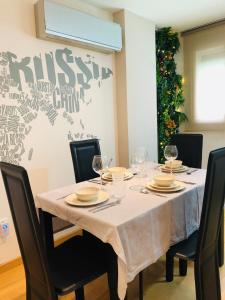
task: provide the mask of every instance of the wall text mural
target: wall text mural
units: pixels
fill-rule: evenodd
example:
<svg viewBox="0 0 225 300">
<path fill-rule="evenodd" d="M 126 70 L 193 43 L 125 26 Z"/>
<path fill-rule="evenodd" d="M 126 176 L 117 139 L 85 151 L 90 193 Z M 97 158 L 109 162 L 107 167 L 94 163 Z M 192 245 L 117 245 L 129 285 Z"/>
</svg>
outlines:
<svg viewBox="0 0 225 300">
<path fill-rule="evenodd" d="M 87 97 L 86 92 L 91 88 L 92 82 L 96 80 L 100 89 L 103 81 L 112 76 L 112 71 L 107 67 L 101 66 L 95 62 L 95 58 L 89 55 L 84 58 L 73 56 L 71 49 L 65 48 L 31 57 L 18 58 L 17 55 L 11 52 L 0 52 L 0 160 L 16 164 L 20 162 L 25 152 L 27 152 L 27 158 L 31 161 L 34 149 L 30 148 L 25 151 L 24 142 L 26 138 L 32 131 L 32 123 L 40 114 L 44 114 L 48 120 L 49 124 L 53 127 L 58 117 L 62 118 L 72 126 L 74 122 L 76 115 L 81 109 L 81 104 L 86 105 L 91 105 L 93 101 L 92 97 Z M 70 130 L 67 135 L 68 140 L 87 138 L 94 137 L 91 133 L 78 132 L 74 133 Z M 80 127 L 85 131 L 85 125 L 80 118 Z"/>
</svg>

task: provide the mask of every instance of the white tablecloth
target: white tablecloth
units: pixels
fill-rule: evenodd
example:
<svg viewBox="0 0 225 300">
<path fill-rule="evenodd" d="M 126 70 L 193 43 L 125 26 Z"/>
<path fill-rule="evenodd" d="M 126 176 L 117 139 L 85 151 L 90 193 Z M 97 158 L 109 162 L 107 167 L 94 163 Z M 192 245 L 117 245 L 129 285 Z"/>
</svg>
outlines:
<svg viewBox="0 0 225 300">
<path fill-rule="evenodd" d="M 65 199 L 57 199 L 75 191 L 76 189 L 86 185 L 93 185 L 88 182 L 82 182 L 37 195 L 36 200 L 36 206 L 63 219 L 75 224 L 96 236 L 104 242 L 111 244 L 118 257 L 118 294 L 120 299 L 124 299 L 127 286 L 127 282 L 132 281 L 137 274 L 155 261 L 167 251 L 170 245 L 186 238 L 194 231 L 198 228 L 199 224 L 204 189 L 205 177 L 205 170 L 200 170 L 190 175 L 183 173 L 177 175 L 177 179 L 195 182 L 197 185 L 185 184 L 185 189 L 179 192 L 166 194 L 166 197 L 160 197 L 153 194 L 145 194 L 129 189 L 132 186 L 146 183 L 146 178 L 134 178 L 126 182 L 127 188 L 127 192 L 125 197 L 120 204 L 101 211 L 97 213 L 89 212 L 90 208 L 86 208 L 72 207 L 65 203 Z M 105 188 L 110 190 L 111 186 L 106 184 Z M 158 171 L 152 170 L 152 176 Z"/>
</svg>

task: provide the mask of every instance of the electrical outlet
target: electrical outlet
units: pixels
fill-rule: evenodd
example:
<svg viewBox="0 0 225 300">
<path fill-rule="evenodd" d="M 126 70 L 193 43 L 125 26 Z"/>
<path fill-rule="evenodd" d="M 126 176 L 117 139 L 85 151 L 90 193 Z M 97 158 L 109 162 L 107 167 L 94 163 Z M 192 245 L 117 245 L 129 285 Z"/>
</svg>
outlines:
<svg viewBox="0 0 225 300">
<path fill-rule="evenodd" d="M 5 219 L 1 219 L 0 222 L 0 237 L 2 238 L 6 238 L 4 237 L 8 236 L 9 232 L 9 223 L 7 218 L 3 218 Z"/>
</svg>

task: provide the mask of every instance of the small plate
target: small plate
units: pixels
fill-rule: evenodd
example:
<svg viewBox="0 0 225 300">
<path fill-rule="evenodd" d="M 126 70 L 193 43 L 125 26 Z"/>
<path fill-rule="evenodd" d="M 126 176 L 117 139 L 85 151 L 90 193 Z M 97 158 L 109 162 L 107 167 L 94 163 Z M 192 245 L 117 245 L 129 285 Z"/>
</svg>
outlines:
<svg viewBox="0 0 225 300">
<path fill-rule="evenodd" d="M 186 172 L 189 168 L 186 166 L 180 166 L 182 167 L 175 169 L 174 167 L 172 170 L 173 173 L 179 173 Z M 163 165 L 158 168 L 163 172 L 170 173 L 170 168 L 166 167 L 164 166 L 166 165 Z"/>
<path fill-rule="evenodd" d="M 99 191 L 98 199 L 90 201 L 84 201 L 78 200 L 78 199 L 75 193 L 70 195 L 65 198 L 65 202 L 68 204 L 75 206 L 82 207 L 86 207 L 96 205 L 104 202 L 108 200 L 109 198 L 109 194 L 103 191 Z"/>
<path fill-rule="evenodd" d="M 180 191 L 184 189 L 185 187 L 186 186 L 182 183 L 177 181 L 174 182 L 175 186 L 173 188 L 165 190 L 165 187 L 158 187 L 154 186 L 154 188 L 151 184 L 147 184 L 146 187 L 147 189 L 158 192 L 162 192 L 167 193 Z"/>
<path fill-rule="evenodd" d="M 178 167 L 172 167 L 172 170 L 178 170 L 183 169 L 184 165 L 182 165 Z M 170 166 L 166 165 L 163 165 L 163 168 L 168 169 L 170 170 Z"/>
<path fill-rule="evenodd" d="M 170 190 L 175 188 L 177 185 L 175 180 L 175 183 L 174 181 L 172 185 L 168 186 L 160 186 L 156 184 L 154 180 L 152 181 L 147 185 L 149 185 L 154 188 L 158 188 L 166 190 Z"/>
<path fill-rule="evenodd" d="M 102 175 L 102 179 L 110 181 L 112 181 L 112 175 L 109 173 L 105 173 Z M 124 179 L 125 180 L 132 178 L 134 176 L 133 173 L 129 172 L 125 172 Z"/>
<path fill-rule="evenodd" d="M 102 175 L 109 178 L 112 178 L 112 174 L 109 172 L 107 172 Z M 124 174 L 125 177 L 130 176 L 130 174 L 134 175 L 129 171 L 125 171 Z"/>
</svg>

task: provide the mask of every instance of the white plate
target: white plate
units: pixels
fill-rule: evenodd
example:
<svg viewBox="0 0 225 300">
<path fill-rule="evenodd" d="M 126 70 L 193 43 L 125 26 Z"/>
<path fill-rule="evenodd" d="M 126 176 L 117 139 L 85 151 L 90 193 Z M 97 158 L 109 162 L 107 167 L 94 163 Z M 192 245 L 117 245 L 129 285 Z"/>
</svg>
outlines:
<svg viewBox="0 0 225 300">
<path fill-rule="evenodd" d="M 82 201 L 77 198 L 76 194 L 72 194 L 66 197 L 65 200 L 66 203 L 75 206 L 84 207 L 96 205 L 104 202 L 108 200 L 109 198 L 109 194 L 103 191 L 99 191 L 98 199 L 90 201 Z"/>
<path fill-rule="evenodd" d="M 175 181 L 172 185 L 168 186 L 160 186 L 156 184 L 154 180 L 149 183 L 147 184 L 154 188 L 160 188 L 165 190 L 169 190 L 173 189 L 177 186 L 177 182 Z"/>
<path fill-rule="evenodd" d="M 106 173 L 102 175 L 102 179 L 110 181 L 112 181 L 112 175 L 110 173 Z M 125 180 L 129 179 L 133 177 L 133 173 L 129 172 L 125 172 L 124 179 Z"/>
<path fill-rule="evenodd" d="M 189 168 L 186 166 L 181 166 L 181 167 L 176 169 L 172 169 L 172 172 L 175 173 L 179 173 L 186 172 Z M 170 168 L 166 167 L 165 166 L 165 165 L 161 166 L 158 168 L 163 172 L 170 173 Z"/>
<path fill-rule="evenodd" d="M 171 169 L 173 170 L 178 170 L 186 168 L 186 166 L 182 165 L 181 166 L 174 168 Z M 170 169 L 170 167 L 166 165 L 162 165 L 161 167 L 165 169 L 171 170 Z"/>
<path fill-rule="evenodd" d="M 103 176 L 105 176 L 109 178 L 112 178 L 112 173 L 108 172 L 104 173 Z M 125 171 L 124 174 L 125 177 L 130 176 L 130 174 L 134 175 L 129 171 Z"/>
<path fill-rule="evenodd" d="M 183 168 L 185 166 L 183 165 L 182 165 L 178 167 L 172 167 L 172 170 L 178 170 Z M 170 166 L 168 165 L 163 165 L 163 167 L 170 170 Z"/>
<path fill-rule="evenodd" d="M 182 190 L 186 187 L 185 186 L 183 183 L 176 181 L 175 182 L 175 186 L 172 188 L 168 190 L 163 189 L 165 188 L 159 187 L 154 187 L 150 184 L 147 184 L 146 187 L 147 188 L 150 190 L 158 192 L 162 192 L 166 193 L 175 192 Z"/>
</svg>

